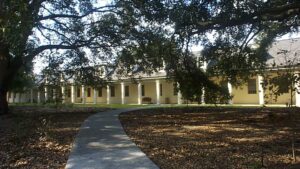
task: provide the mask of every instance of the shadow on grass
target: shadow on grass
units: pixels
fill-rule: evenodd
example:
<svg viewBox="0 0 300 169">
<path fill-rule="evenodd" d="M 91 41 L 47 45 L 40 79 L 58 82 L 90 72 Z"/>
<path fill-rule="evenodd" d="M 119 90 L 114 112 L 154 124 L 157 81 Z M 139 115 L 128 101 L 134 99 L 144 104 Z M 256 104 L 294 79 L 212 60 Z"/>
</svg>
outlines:
<svg viewBox="0 0 300 169">
<path fill-rule="evenodd" d="M 64 168 L 74 139 L 82 123 L 86 118 L 95 113 L 106 110 L 103 108 L 97 108 L 93 109 L 87 108 L 59 108 L 59 109 L 51 107 L 23 106 L 13 106 L 11 115 L 0 117 L 0 143 L 1 141 L 0 150 L 0 162 L 1 160 L 0 168 Z"/>
<path fill-rule="evenodd" d="M 300 120 L 300 109 L 272 108 L 263 109 L 259 108 L 212 108 L 203 107 L 201 108 L 183 108 L 175 109 L 173 108 L 137 111 L 119 115 L 121 121 L 127 133 L 141 148 L 146 154 L 162 168 L 256 168 L 276 168 L 280 169 L 285 168 L 300 168 L 300 157 L 297 158 L 297 162 L 293 162 L 292 156 L 291 143 L 292 133 L 295 132 L 296 142 L 299 142 Z M 296 148 L 296 154 L 300 154 L 300 145 L 298 144 Z"/>
</svg>

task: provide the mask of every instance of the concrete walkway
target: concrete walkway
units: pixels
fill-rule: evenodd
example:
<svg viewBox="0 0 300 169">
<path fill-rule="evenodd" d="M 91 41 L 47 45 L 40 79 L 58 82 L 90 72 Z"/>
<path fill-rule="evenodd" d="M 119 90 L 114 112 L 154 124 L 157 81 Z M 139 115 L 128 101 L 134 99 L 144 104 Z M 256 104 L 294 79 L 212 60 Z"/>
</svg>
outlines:
<svg viewBox="0 0 300 169">
<path fill-rule="evenodd" d="M 137 108 L 133 109 L 128 109 L 114 110 L 105 112 L 101 112 L 94 115 L 88 118 L 83 124 L 75 140 L 71 153 L 67 162 L 66 169 L 158 169 L 158 167 L 135 145 L 125 133 L 121 124 L 119 121 L 118 116 L 121 112 L 124 112 L 133 110 L 137 110 Z"/>
</svg>

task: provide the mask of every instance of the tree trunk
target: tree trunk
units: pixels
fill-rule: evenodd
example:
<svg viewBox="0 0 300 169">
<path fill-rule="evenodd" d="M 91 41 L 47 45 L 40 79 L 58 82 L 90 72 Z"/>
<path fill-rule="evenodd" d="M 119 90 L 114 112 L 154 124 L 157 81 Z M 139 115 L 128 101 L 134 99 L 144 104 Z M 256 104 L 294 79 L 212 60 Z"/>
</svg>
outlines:
<svg viewBox="0 0 300 169">
<path fill-rule="evenodd" d="M 8 71 L 9 73 L 10 59 L 9 50 L 7 45 L 0 43 L 0 114 L 7 114 L 8 112 L 8 105 L 6 96 L 8 89 L 8 85 L 10 77 Z"/>
<path fill-rule="evenodd" d="M 7 91 L 4 89 L 0 89 L 0 115 L 4 114 L 8 114 L 8 104 L 6 96 L 7 95 Z"/>
</svg>

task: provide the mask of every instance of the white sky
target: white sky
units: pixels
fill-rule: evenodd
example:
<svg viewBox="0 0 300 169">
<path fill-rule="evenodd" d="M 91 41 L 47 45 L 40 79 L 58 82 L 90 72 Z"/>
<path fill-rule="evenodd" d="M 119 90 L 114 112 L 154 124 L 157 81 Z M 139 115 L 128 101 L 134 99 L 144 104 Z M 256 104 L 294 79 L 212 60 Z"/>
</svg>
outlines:
<svg viewBox="0 0 300 169">
<path fill-rule="evenodd" d="M 47 64 L 43 63 L 41 59 L 35 59 L 34 69 L 34 73 L 37 74 L 39 74 L 41 71 L 46 65 Z M 294 38 L 298 38 L 300 37 L 300 33 L 296 34 L 287 34 L 279 38 L 276 39 L 278 40 L 287 39 Z M 194 51 L 200 51 L 204 48 L 200 45 L 193 45 L 192 47 L 191 45 L 191 50 Z M 212 36 L 211 37 L 212 39 Z"/>
</svg>

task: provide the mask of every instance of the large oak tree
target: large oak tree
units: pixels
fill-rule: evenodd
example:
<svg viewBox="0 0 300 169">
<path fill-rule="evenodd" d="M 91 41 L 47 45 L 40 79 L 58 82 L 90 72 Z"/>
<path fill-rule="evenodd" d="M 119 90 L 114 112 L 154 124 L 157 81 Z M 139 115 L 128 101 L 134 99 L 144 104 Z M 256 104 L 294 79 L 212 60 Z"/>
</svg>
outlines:
<svg viewBox="0 0 300 169">
<path fill-rule="evenodd" d="M 12 86 L 12 84 L 18 75 L 28 73 L 36 56 L 44 57 L 48 57 L 48 60 L 58 63 L 58 60 L 62 61 L 70 74 L 78 72 L 88 72 L 92 74 L 91 70 L 86 71 L 82 69 L 87 69 L 89 62 L 89 58 L 85 53 L 86 49 L 90 49 L 91 53 L 95 54 L 94 57 L 101 58 L 105 60 L 105 56 L 110 56 L 113 47 L 121 46 L 121 41 L 125 39 L 126 29 L 123 33 L 120 27 L 126 27 L 125 23 L 121 22 L 118 18 L 119 14 L 115 5 L 110 4 L 95 0 L 1 0 L 0 5 L 0 114 L 8 112 L 8 108 L 6 100 L 6 93 Z"/>
</svg>

